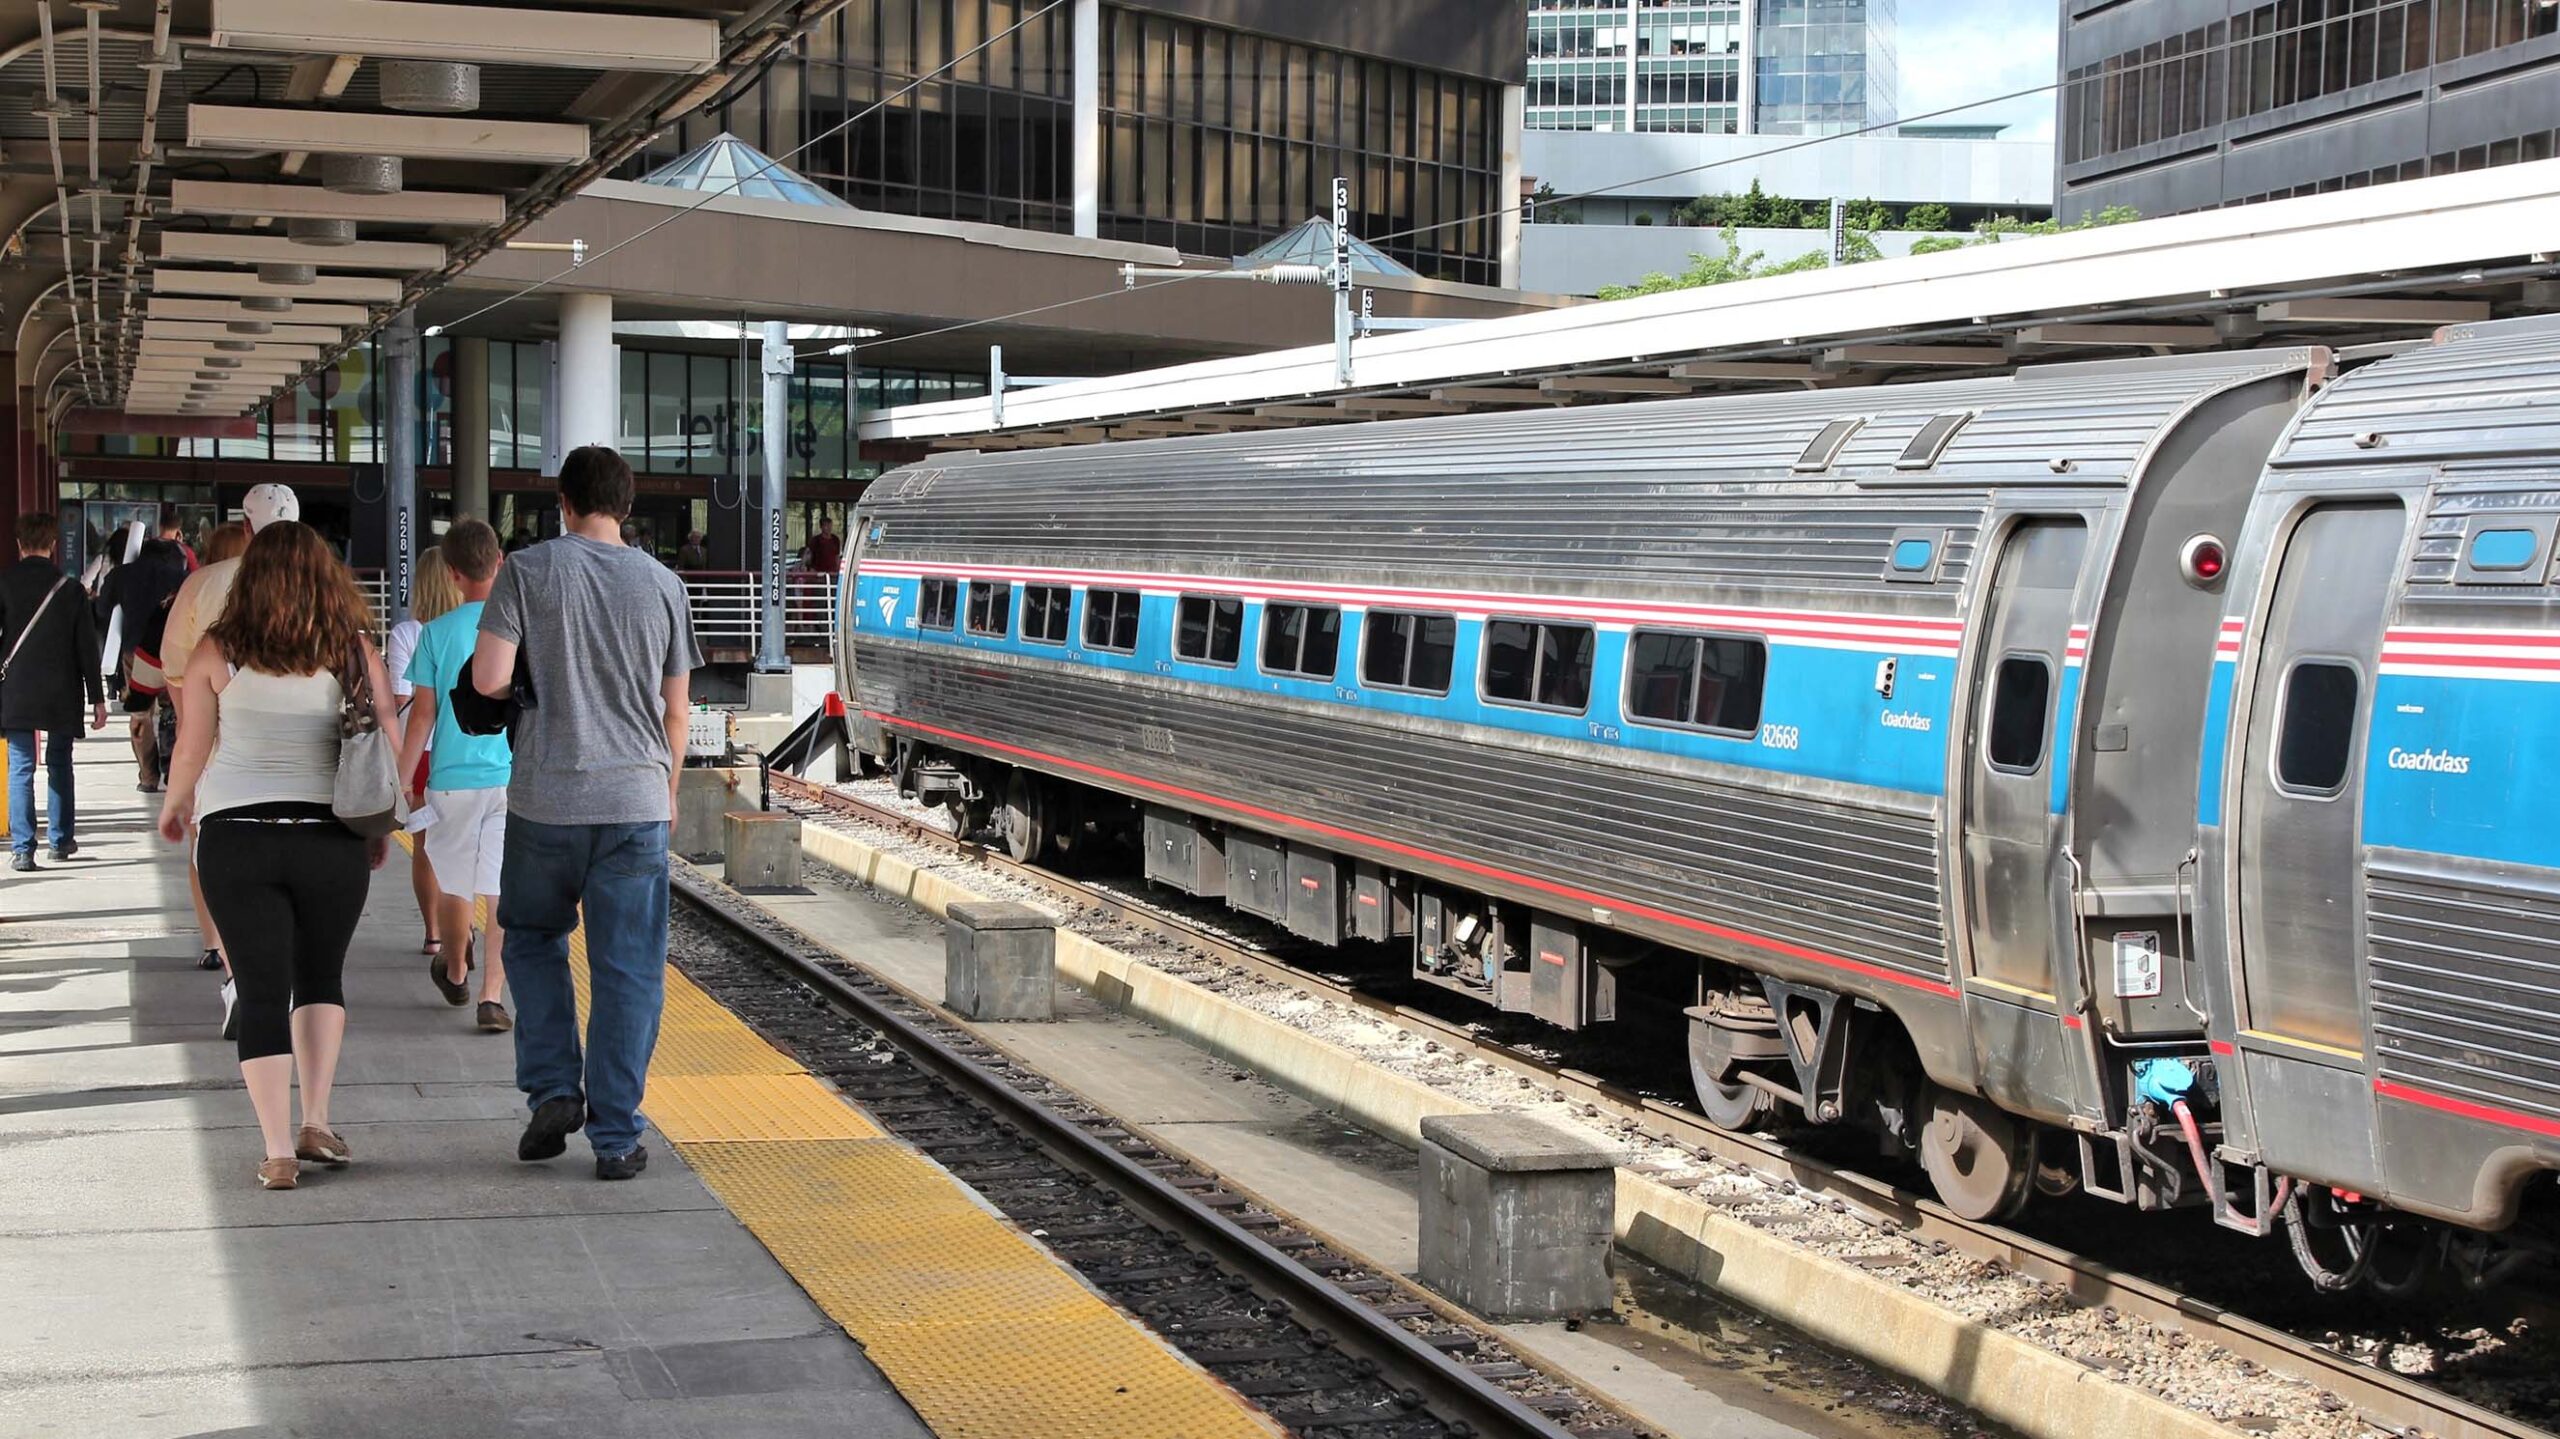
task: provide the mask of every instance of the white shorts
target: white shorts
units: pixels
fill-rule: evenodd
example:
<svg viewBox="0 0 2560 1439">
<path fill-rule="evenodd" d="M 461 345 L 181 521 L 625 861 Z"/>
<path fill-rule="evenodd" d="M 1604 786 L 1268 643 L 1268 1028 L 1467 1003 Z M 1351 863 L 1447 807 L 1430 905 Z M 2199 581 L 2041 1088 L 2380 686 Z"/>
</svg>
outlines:
<svg viewBox="0 0 2560 1439">
<path fill-rule="evenodd" d="M 451 896 L 493 896 L 499 893 L 507 810 L 505 786 L 472 789 L 427 791 L 427 804 L 435 816 L 422 832 L 425 852 L 439 889 Z"/>
</svg>

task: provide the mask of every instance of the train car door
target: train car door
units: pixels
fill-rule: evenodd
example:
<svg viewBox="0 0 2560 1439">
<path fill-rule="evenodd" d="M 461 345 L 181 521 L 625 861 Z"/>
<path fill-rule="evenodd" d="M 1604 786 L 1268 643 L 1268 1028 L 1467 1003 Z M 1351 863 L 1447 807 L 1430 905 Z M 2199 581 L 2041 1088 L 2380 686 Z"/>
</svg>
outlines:
<svg viewBox="0 0 2560 1439">
<path fill-rule="evenodd" d="M 2065 763 L 2057 721 L 2065 700 L 2067 646 L 2089 538 L 2083 520 L 2057 517 L 2024 519 L 2008 532 L 1999 554 L 1976 651 L 1961 767 L 1961 878 L 1969 970 L 1965 1004 L 1985 1094 L 2007 1109 L 2053 1116 L 2069 1114 L 2078 1087 L 2055 999 L 2054 958 L 2058 941 L 2056 767 Z"/>
<path fill-rule="evenodd" d="M 2361 802 L 2376 664 L 2407 526 L 2403 505 L 2388 501 L 2324 504 L 2305 513 L 2284 543 L 2250 681 L 2235 830 L 2242 1055 L 2266 1162 L 2281 1169 L 2292 1163 L 2346 1179 L 2373 1173 L 2371 1091 L 2365 1070 Z"/>
</svg>

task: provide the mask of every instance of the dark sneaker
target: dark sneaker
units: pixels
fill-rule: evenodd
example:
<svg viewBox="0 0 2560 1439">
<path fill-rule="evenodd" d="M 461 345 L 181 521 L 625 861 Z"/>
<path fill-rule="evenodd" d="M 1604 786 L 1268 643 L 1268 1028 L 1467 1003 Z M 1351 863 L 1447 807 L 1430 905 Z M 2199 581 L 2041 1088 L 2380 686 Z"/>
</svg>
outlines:
<svg viewBox="0 0 2560 1439">
<path fill-rule="evenodd" d="M 67 861 L 75 856 L 80 849 L 76 840 L 66 840 L 61 843 L 51 846 L 50 857 L 57 862 Z"/>
<path fill-rule="evenodd" d="M 32 851 L 13 851 L 11 861 L 11 870 L 19 872 L 35 872 L 39 869 Z"/>
<path fill-rule="evenodd" d="M 531 1162 L 554 1158 L 565 1152 L 567 1136 L 582 1129 L 585 1117 L 585 1102 L 580 1096 L 563 1096 L 546 1100 L 536 1107 L 519 1141 L 518 1153 L 520 1160 Z"/>
<path fill-rule="evenodd" d="M 466 964 L 466 981 L 457 981 L 448 977 L 445 960 L 440 955 L 430 961 L 428 968 L 432 981 L 448 1005 L 458 1007 L 470 1002 L 470 992 L 467 981 L 470 966 Z"/>
<path fill-rule="evenodd" d="M 219 1037 L 225 1041 L 237 1041 L 237 995 L 235 982 L 227 977 L 220 987 L 220 994 L 223 1017 Z"/>
<path fill-rule="evenodd" d="M 595 1163 L 597 1179 L 605 1181 L 620 1181 L 637 1177 L 647 1167 L 648 1155 L 645 1147 L 636 1146 L 630 1153 L 618 1156 L 598 1156 Z"/>
<path fill-rule="evenodd" d="M 215 971 L 223 968 L 222 956 L 218 950 L 208 948 L 203 951 L 196 967 L 201 971 Z"/>
</svg>

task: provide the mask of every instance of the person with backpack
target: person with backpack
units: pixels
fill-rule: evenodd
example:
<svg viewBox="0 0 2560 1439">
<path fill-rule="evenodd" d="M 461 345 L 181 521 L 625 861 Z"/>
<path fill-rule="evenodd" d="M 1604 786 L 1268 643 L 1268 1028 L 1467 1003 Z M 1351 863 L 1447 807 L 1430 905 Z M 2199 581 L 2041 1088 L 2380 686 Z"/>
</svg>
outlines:
<svg viewBox="0 0 2560 1439">
<path fill-rule="evenodd" d="M 584 446 L 566 456 L 558 479 L 562 535 L 508 557 L 481 616 L 469 683 L 480 704 L 516 697 L 519 709 L 508 794 L 499 909 L 516 1012 L 517 1081 L 532 1111 L 516 1152 L 526 1162 L 557 1157 L 573 1132 L 585 1128 L 599 1180 L 630 1180 L 646 1166 L 640 1106 L 663 1007 L 670 902 L 668 840 L 688 723 L 690 673 L 702 663 L 683 586 L 672 571 L 620 540 L 636 489 L 628 464 L 609 446 Z M 583 1051 L 567 949 L 584 913 L 591 999 Z M 487 734 L 478 715 L 465 714 L 464 729 Z"/>
<path fill-rule="evenodd" d="M 40 755 L 48 777 L 45 815 L 51 859 L 64 862 L 77 853 L 73 747 L 81 719 L 81 698 L 85 689 L 92 731 L 105 727 L 106 715 L 95 615 L 81 586 L 56 565 L 60 521 L 52 512 L 21 514 L 16 526 L 17 563 L 0 576 L 0 738 L 8 747 L 11 869 L 35 872 L 37 835 L 34 779 Z"/>
</svg>

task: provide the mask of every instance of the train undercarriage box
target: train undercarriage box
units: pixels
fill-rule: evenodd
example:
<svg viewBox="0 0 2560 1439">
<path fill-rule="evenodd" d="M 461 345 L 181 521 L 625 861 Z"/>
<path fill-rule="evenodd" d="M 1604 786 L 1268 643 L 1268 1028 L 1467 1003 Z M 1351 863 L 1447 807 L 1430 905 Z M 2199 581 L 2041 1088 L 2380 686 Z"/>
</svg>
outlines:
<svg viewBox="0 0 2560 1439">
<path fill-rule="evenodd" d="M 1227 864 L 1221 832 L 1209 824 L 1177 811 L 1149 806 L 1144 815 L 1146 878 L 1199 897 L 1220 898 L 1227 894 Z"/>
<path fill-rule="evenodd" d="M 1290 847 L 1286 853 L 1285 927 L 1297 935 L 1329 946 L 1340 944 L 1345 936 L 1344 911 L 1344 887 L 1337 858 L 1328 852 Z"/>
<path fill-rule="evenodd" d="M 1242 830 L 1229 830 L 1225 836 L 1226 897 L 1231 907 L 1277 923 L 1287 922 L 1285 848 L 1274 838 Z"/>
</svg>

